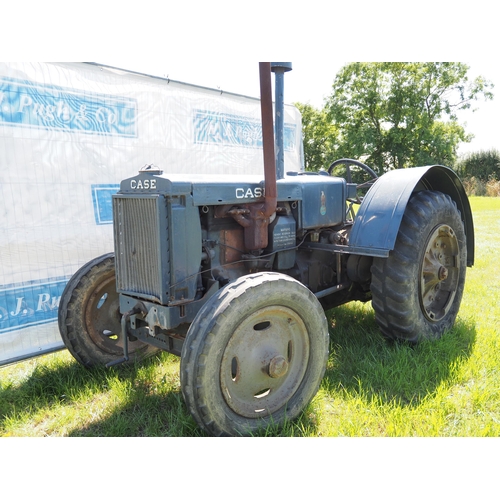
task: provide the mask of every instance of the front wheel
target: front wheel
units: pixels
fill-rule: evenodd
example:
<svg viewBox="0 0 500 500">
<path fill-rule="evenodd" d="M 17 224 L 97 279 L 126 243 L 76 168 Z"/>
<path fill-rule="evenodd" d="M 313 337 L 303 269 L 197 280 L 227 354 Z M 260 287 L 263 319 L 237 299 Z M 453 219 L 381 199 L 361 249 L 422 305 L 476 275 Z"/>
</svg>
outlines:
<svg viewBox="0 0 500 500">
<path fill-rule="evenodd" d="M 315 296 L 304 286 L 288 276 L 276 273 L 258 273 L 240 278 L 222 289 L 204 305 L 191 325 L 182 349 L 180 372 L 182 392 L 187 405 L 196 422 L 211 435 L 227 435 L 234 436 L 250 434 L 271 424 L 280 426 L 284 421 L 296 418 L 316 394 L 325 371 L 328 354 L 328 328 L 324 312 Z"/>
<path fill-rule="evenodd" d="M 411 197 L 404 214 L 394 248 L 387 259 L 374 258 L 372 269 L 372 302 L 376 320 L 383 334 L 391 338 L 417 342 L 421 340 L 438 338 L 454 324 L 460 305 L 464 287 L 466 268 L 466 239 L 462 219 L 456 205 L 448 195 L 434 191 L 419 191 Z"/>
<path fill-rule="evenodd" d="M 97 257 L 80 268 L 68 282 L 62 294 L 58 314 L 58 325 L 63 342 L 74 358 L 86 367 L 105 365 L 123 358 L 123 340 L 121 332 L 121 316 L 119 310 L 119 296 L 116 290 L 116 283 L 114 259 L 114 254 L 110 253 Z M 158 349 L 138 341 L 128 343 L 129 358 L 128 363 L 142 359 L 154 353 Z"/>
</svg>

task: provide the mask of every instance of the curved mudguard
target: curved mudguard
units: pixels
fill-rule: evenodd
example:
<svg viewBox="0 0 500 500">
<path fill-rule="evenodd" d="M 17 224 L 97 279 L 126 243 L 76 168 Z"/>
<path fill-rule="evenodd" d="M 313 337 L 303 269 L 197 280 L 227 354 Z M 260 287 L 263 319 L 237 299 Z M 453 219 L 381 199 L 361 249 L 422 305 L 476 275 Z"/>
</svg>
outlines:
<svg viewBox="0 0 500 500">
<path fill-rule="evenodd" d="M 379 178 L 365 196 L 356 216 L 349 240 L 349 252 L 355 254 L 382 257 L 387 257 L 394 246 L 404 212 L 410 196 L 414 191 L 425 190 L 433 190 L 442 192 L 450 196 L 455 202 L 463 220 L 467 241 L 467 265 L 472 267 L 474 260 L 474 232 L 471 208 L 464 188 L 460 180 L 454 171 L 447 167 L 437 165 L 433 166 L 420 167 L 390 171 Z"/>
</svg>

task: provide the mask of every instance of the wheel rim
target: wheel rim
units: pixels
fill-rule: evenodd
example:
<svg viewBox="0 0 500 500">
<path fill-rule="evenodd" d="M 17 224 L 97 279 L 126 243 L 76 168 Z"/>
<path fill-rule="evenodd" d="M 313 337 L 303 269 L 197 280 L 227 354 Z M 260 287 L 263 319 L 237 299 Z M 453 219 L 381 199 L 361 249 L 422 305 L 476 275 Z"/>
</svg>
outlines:
<svg viewBox="0 0 500 500">
<path fill-rule="evenodd" d="M 85 321 L 87 332 L 94 343 L 101 349 L 109 354 L 118 355 L 123 354 L 123 340 L 121 337 L 121 318 L 119 310 L 119 296 L 116 290 L 116 279 L 114 273 L 110 276 L 104 277 L 100 283 L 96 284 L 90 297 L 85 307 Z M 129 343 L 129 353 L 135 350 Z"/>
<path fill-rule="evenodd" d="M 309 357 L 309 338 L 306 326 L 299 315 L 289 308 L 281 306 L 269 306 L 245 317 L 234 332 L 224 351 L 221 364 L 220 380 L 223 395 L 230 408 L 239 415 L 249 418 L 258 418 L 271 414 L 284 407 L 299 387 L 304 377 Z"/>
<path fill-rule="evenodd" d="M 437 225 L 430 235 L 426 247 L 421 268 L 420 291 L 420 300 L 422 309 L 427 319 L 434 322 L 440 321 L 446 316 L 453 304 L 458 287 L 460 270 L 459 245 L 455 232 L 449 225 Z"/>
</svg>

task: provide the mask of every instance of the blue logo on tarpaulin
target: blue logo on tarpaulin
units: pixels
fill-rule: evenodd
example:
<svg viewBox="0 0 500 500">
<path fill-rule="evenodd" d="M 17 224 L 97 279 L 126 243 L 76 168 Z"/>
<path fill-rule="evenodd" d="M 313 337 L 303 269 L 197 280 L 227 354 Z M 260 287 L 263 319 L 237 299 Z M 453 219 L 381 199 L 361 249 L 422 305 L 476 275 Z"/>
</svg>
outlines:
<svg viewBox="0 0 500 500">
<path fill-rule="evenodd" d="M 53 278 L 55 279 L 35 281 L 0 287 L 0 334 L 19 329 L 50 322 L 57 320 L 58 310 L 61 297 L 67 282 L 69 278 Z"/>
<path fill-rule="evenodd" d="M 195 135 L 194 142 L 208 144 L 208 143 L 255 148 L 261 148 L 263 144 L 262 139 L 262 127 L 260 121 L 240 116 L 214 112 L 197 110 L 194 114 L 194 125 Z M 284 130 L 284 147 L 285 151 L 291 151 L 295 150 L 295 125 L 285 125 Z"/>
<path fill-rule="evenodd" d="M 39 84 L 34 82 L 3 78 L 0 81 L 0 124 L 6 124 L 12 126 L 85 133 L 129 137 L 137 137 L 137 101 L 134 99 L 61 88 L 56 86 Z"/>
<path fill-rule="evenodd" d="M 110 224 L 113 222 L 112 200 L 112 195 L 117 193 L 119 189 L 119 184 L 100 184 L 98 185 L 92 185 L 91 188 L 95 219 L 97 225 Z"/>
</svg>

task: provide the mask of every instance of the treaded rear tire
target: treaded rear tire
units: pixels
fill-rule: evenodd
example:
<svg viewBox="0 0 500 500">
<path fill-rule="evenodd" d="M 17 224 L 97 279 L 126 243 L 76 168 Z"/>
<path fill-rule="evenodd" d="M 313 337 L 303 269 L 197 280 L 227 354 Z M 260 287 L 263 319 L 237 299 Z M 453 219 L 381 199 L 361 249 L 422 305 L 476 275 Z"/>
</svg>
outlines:
<svg viewBox="0 0 500 500">
<path fill-rule="evenodd" d="M 108 253 L 92 260 L 80 268 L 72 277 L 67 284 L 62 294 L 58 314 L 58 323 L 61 336 L 66 347 L 77 361 L 87 367 L 104 366 L 108 363 L 123 358 L 123 342 L 121 338 L 121 316 L 119 312 L 119 298 L 116 288 L 114 253 Z M 158 349 L 137 340 L 128 344 L 129 360 L 125 363 L 131 364 L 155 353 Z"/>
<path fill-rule="evenodd" d="M 388 258 L 374 258 L 372 268 L 372 302 L 376 320 L 383 334 L 391 339 L 399 339 L 415 343 L 425 339 L 436 339 L 453 326 L 459 310 L 465 282 L 466 264 L 466 239 L 462 219 L 456 205 L 449 196 L 437 191 L 420 191 L 411 196 L 405 211 L 395 245 Z"/>
</svg>

